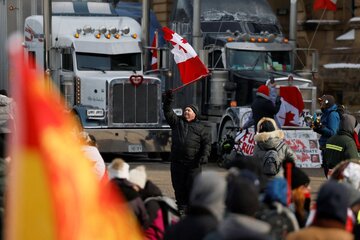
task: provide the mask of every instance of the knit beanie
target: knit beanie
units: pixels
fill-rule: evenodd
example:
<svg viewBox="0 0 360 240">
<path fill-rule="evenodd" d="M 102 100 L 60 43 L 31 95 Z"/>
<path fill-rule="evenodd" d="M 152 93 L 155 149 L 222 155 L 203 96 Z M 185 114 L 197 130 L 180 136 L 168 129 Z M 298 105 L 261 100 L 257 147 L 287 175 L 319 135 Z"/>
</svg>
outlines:
<svg viewBox="0 0 360 240">
<path fill-rule="evenodd" d="M 268 97 L 270 93 L 270 92 L 269 88 L 265 85 L 262 85 L 258 88 L 257 93 L 256 95 L 259 96 L 266 96 Z"/>
<path fill-rule="evenodd" d="M 120 158 L 116 158 L 109 164 L 108 168 L 109 178 L 110 180 L 115 178 L 124 179 L 129 179 L 129 164 L 128 164 L 123 160 Z"/>
<path fill-rule="evenodd" d="M 347 219 L 347 212 L 349 201 L 349 194 L 347 188 L 334 180 L 330 180 L 323 184 L 319 191 L 318 196 L 316 202 L 317 203 L 316 218 L 327 219 L 332 219 L 337 220 L 344 224 L 346 223 Z"/>
<path fill-rule="evenodd" d="M 196 117 L 198 116 L 199 111 L 196 105 L 192 104 L 187 105 L 184 109 L 184 111 L 187 107 L 191 108 L 194 113 L 195 113 Z"/>
<path fill-rule="evenodd" d="M 144 165 L 141 165 L 135 168 L 130 170 L 129 177 L 129 181 L 137 185 L 142 189 L 144 189 L 147 179 L 147 177 L 146 170 Z"/>
<path fill-rule="evenodd" d="M 309 177 L 304 171 L 299 168 L 294 165 L 296 164 L 292 164 L 291 171 L 291 188 L 292 190 L 297 188 L 303 185 L 307 185 L 310 183 L 310 179 Z M 288 167 L 284 166 L 284 176 L 287 180 L 287 168 Z"/>
</svg>

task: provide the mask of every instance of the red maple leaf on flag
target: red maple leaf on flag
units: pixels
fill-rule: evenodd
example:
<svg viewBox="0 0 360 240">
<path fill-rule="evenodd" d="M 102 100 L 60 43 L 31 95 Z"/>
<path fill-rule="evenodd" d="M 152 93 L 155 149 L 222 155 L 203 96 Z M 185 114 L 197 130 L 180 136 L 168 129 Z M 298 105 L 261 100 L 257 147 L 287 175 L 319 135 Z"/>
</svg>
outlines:
<svg viewBox="0 0 360 240">
<path fill-rule="evenodd" d="M 201 79 L 205 77 L 209 74 L 209 71 L 202 61 L 201 61 L 196 52 L 188 42 L 182 37 L 167 27 L 163 27 L 164 39 L 172 44 L 174 48 L 170 51 L 174 54 L 174 60 L 178 67 L 181 78 L 183 85 L 175 89 L 178 89 L 186 85 Z"/>
<path fill-rule="evenodd" d="M 294 120 L 294 118 L 295 114 L 289 111 L 290 112 L 286 112 L 284 125 L 287 126 L 296 126 L 292 123 Z"/>
</svg>

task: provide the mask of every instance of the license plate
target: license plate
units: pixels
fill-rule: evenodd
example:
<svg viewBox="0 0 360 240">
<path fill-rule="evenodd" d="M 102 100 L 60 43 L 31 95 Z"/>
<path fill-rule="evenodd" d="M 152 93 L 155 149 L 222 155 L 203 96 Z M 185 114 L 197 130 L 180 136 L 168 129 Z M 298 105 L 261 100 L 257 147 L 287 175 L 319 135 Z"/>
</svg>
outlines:
<svg viewBox="0 0 360 240">
<path fill-rule="evenodd" d="M 142 145 L 129 145 L 128 147 L 128 151 L 131 152 L 142 152 L 143 150 L 142 149 Z"/>
</svg>

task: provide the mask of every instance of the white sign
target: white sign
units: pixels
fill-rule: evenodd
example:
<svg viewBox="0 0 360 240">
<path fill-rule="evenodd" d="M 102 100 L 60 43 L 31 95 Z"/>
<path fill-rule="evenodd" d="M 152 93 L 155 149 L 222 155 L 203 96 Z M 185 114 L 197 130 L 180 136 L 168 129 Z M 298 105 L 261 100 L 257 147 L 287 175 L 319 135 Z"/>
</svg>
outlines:
<svg viewBox="0 0 360 240">
<path fill-rule="evenodd" d="M 295 153 L 297 157 L 296 164 L 298 167 L 307 168 L 321 168 L 322 159 L 321 152 L 319 148 L 317 133 L 311 130 L 284 130 L 285 136 L 285 143 L 290 146 Z"/>
<path fill-rule="evenodd" d="M 322 159 L 321 152 L 319 148 L 317 133 L 311 130 L 283 130 L 285 134 L 284 142 L 293 150 L 297 158 L 295 162 L 298 167 L 305 168 L 321 168 Z M 237 132 L 235 140 L 236 143 L 234 147 L 238 153 L 243 153 L 245 156 L 252 155 L 255 145 L 254 137 L 255 135 L 253 128 L 249 128 L 249 131 Z"/>
</svg>

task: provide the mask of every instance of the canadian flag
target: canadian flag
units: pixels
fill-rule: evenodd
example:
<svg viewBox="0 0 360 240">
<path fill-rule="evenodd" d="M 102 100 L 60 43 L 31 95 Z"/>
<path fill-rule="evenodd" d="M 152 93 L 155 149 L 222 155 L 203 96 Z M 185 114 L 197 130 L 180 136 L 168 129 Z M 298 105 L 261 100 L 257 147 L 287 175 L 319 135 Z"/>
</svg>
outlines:
<svg viewBox="0 0 360 240">
<path fill-rule="evenodd" d="M 313 5 L 313 9 L 316 10 L 323 9 L 327 10 L 336 11 L 337 7 L 336 4 L 337 0 L 315 0 L 314 4 Z"/>
<path fill-rule="evenodd" d="M 300 116 L 304 108 L 304 104 L 302 96 L 300 90 L 295 86 L 281 86 L 280 89 L 280 94 L 282 102 L 281 105 L 279 112 L 277 113 L 277 117 L 279 121 L 282 126 L 299 126 L 300 124 Z"/>
<path fill-rule="evenodd" d="M 174 59 L 178 67 L 180 74 L 182 82 L 185 85 L 196 81 L 208 75 L 209 71 L 205 65 L 203 64 L 193 48 L 186 40 L 176 33 L 167 27 L 163 27 L 164 39 L 169 42 L 173 45 L 173 49 L 171 51 L 174 55 Z"/>
<path fill-rule="evenodd" d="M 151 52 L 151 69 L 154 70 L 158 69 L 158 60 L 157 51 L 156 49 L 152 49 Z M 154 48 L 158 47 L 156 46 L 157 44 L 156 45 L 157 39 L 157 34 L 154 34 L 154 36 L 151 47 Z"/>
</svg>

